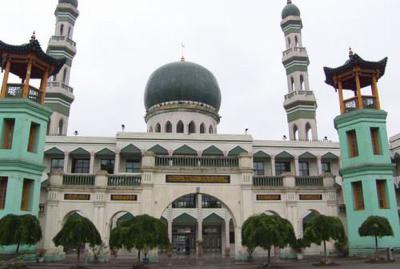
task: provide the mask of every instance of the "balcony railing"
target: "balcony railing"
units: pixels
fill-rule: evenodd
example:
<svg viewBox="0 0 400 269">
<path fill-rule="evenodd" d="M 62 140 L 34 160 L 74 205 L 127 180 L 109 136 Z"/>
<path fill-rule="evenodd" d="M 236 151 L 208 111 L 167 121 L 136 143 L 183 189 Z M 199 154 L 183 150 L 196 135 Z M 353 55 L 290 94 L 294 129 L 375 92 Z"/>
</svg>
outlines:
<svg viewBox="0 0 400 269">
<path fill-rule="evenodd" d="M 76 46 L 76 42 L 75 42 L 66 36 L 53 36 L 52 35 L 51 40 L 58 41 L 64 41 L 68 42 L 71 46 L 75 47 Z"/>
<path fill-rule="evenodd" d="M 322 176 L 296 176 L 295 179 L 295 185 L 298 186 L 322 186 L 324 185 L 323 178 Z"/>
<path fill-rule="evenodd" d="M 345 111 L 348 112 L 358 109 L 359 109 L 358 105 L 358 101 L 356 96 L 345 100 L 344 101 Z M 362 96 L 362 98 L 363 108 L 372 109 L 376 109 L 376 104 L 375 97 L 371 96 Z"/>
<path fill-rule="evenodd" d="M 91 186 L 95 185 L 95 175 L 89 174 L 64 174 L 63 177 L 63 185 L 80 185 Z"/>
<path fill-rule="evenodd" d="M 110 186 L 137 186 L 141 184 L 141 175 L 109 175 L 107 185 Z"/>
<path fill-rule="evenodd" d="M 23 96 L 23 90 L 24 84 L 17 84 L 11 83 L 13 84 L 7 84 L 6 98 L 22 98 Z M 42 93 L 37 89 L 34 87 L 29 85 L 28 95 L 28 99 L 29 99 L 35 102 L 40 103 L 41 101 L 41 97 Z"/>
<path fill-rule="evenodd" d="M 313 95 L 313 92 L 311 91 L 302 91 L 304 90 L 296 91 L 296 90 L 286 95 L 285 96 L 285 100 L 286 100 L 295 96 L 304 96 Z"/>
<path fill-rule="evenodd" d="M 170 166 L 193 167 L 220 167 L 233 168 L 239 166 L 239 162 L 237 157 L 205 157 L 183 156 L 156 156 L 155 161 L 155 166 L 164 166 L 162 167 Z"/>
<path fill-rule="evenodd" d="M 292 52 L 306 52 L 306 48 L 304 47 L 293 47 L 291 48 L 290 48 L 284 51 L 283 53 L 283 57 L 287 56 L 288 55 Z"/>
<path fill-rule="evenodd" d="M 253 179 L 253 185 L 256 186 L 267 186 L 276 187 L 283 186 L 283 177 L 281 176 L 254 176 Z"/>
<path fill-rule="evenodd" d="M 60 87 L 71 93 L 73 93 L 73 88 L 69 86 L 62 82 L 52 81 L 51 81 L 47 83 L 47 86 L 50 87 Z"/>
</svg>

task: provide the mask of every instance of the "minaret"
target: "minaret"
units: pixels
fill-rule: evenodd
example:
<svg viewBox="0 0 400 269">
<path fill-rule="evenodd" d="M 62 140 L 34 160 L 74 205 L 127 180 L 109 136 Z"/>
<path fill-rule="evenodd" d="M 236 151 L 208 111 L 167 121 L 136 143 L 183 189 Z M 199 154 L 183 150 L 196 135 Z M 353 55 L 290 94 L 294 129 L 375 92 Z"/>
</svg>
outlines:
<svg viewBox="0 0 400 269">
<path fill-rule="evenodd" d="M 56 58 L 60 58 L 63 57 L 67 59 L 66 63 L 58 74 L 50 78 L 47 87 L 47 92 L 45 100 L 45 105 L 54 111 L 49 122 L 48 135 L 67 135 L 68 122 L 70 111 L 70 106 L 74 100 L 73 89 L 69 84 L 72 61 L 76 53 L 76 44 L 73 40 L 73 33 L 75 22 L 79 14 L 77 8 L 78 4 L 77 0 L 59 0 L 56 10 L 55 9 L 56 23 L 55 33 L 50 39 L 47 51 L 48 54 Z"/>
<path fill-rule="evenodd" d="M 359 251 L 374 248 L 375 243 L 372 237 L 360 237 L 358 231 L 362 223 L 371 215 L 386 217 L 390 223 L 394 233 L 394 237 L 387 237 L 379 238 L 379 248 L 400 247 L 400 231 L 397 200 L 393 180 L 393 171 L 386 127 L 387 112 L 381 109 L 377 82 L 384 74 L 387 62 L 387 58 L 377 62 L 366 61 L 350 50 L 349 60 L 342 66 L 335 68 L 324 68 L 326 76 L 326 83 L 334 87 L 338 93 L 341 114 L 335 118 L 334 123 L 339 135 L 341 154 L 341 173 L 343 180 L 342 188 L 346 207 L 346 215 L 350 253 L 355 254 Z M 351 96 L 353 97 L 345 99 L 343 98 Z"/>
<path fill-rule="evenodd" d="M 29 43 L 18 46 L 10 45 L 0 41 L 0 66 L 4 74 L 1 86 L 0 101 L 0 218 L 8 214 L 29 214 L 38 216 L 41 181 L 44 168 L 43 161 L 47 124 L 52 111 L 44 105 L 44 99 L 46 92 L 46 84 L 49 77 L 56 75 L 65 63 L 65 59 L 56 59 L 46 54 L 41 48 L 34 34 Z M 18 83 L 14 83 L 18 77 Z M 35 79 L 38 83 L 32 83 Z M 34 85 L 40 85 L 37 89 Z"/>
<path fill-rule="evenodd" d="M 303 47 L 301 31 L 303 26 L 298 7 L 288 0 L 282 12 L 282 17 L 281 26 L 285 37 L 286 49 L 283 53 L 283 57 L 282 62 L 286 70 L 288 90 L 288 94 L 285 95 L 284 107 L 286 111 L 289 128 L 289 136 L 290 140 L 318 140 L 316 116 L 316 111 L 317 105 L 315 97 L 313 93 L 310 89 L 308 73 L 309 58 L 305 47 Z"/>
</svg>

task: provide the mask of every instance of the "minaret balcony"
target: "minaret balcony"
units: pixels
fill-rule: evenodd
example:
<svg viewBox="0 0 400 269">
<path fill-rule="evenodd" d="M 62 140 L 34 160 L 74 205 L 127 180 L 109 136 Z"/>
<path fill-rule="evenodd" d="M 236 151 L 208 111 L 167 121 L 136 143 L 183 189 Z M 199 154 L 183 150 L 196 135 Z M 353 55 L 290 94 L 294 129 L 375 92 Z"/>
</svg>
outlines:
<svg viewBox="0 0 400 269">
<path fill-rule="evenodd" d="M 362 103 L 363 107 L 360 108 L 357 96 L 350 98 L 343 101 L 344 102 L 345 112 L 349 112 L 354 110 L 363 109 L 379 109 L 377 106 L 376 98 L 373 96 L 361 96 L 362 98 Z"/>
<path fill-rule="evenodd" d="M 23 92 L 24 84 L 20 84 L 10 83 L 11 84 L 7 84 L 6 92 L 5 94 L 5 98 L 24 98 L 23 96 Z M 41 103 L 42 98 L 42 94 L 40 90 L 30 85 L 29 85 L 27 98 L 37 103 Z"/>
<path fill-rule="evenodd" d="M 73 88 L 62 82 L 55 81 L 51 81 L 47 83 L 47 87 L 52 88 L 61 88 L 65 90 L 70 93 L 73 93 Z"/>
<path fill-rule="evenodd" d="M 64 42 L 64 41 L 70 44 L 71 46 L 76 47 L 76 42 L 73 41 L 73 40 L 66 36 L 52 36 L 51 39 L 51 41 L 60 42 Z"/>
<path fill-rule="evenodd" d="M 295 56 L 302 57 L 306 57 L 308 56 L 307 51 L 305 47 L 292 47 L 284 51 L 283 52 L 283 61 L 285 61 L 290 58 Z"/>
<path fill-rule="evenodd" d="M 309 97 L 313 96 L 313 92 L 311 91 L 305 91 L 299 90 L 301 91 L 293 91 L 286 95 L 285 96 L 285 100 L 291 99 L 292 98 L 296 96 L 311 96 Z"/>
</svg>

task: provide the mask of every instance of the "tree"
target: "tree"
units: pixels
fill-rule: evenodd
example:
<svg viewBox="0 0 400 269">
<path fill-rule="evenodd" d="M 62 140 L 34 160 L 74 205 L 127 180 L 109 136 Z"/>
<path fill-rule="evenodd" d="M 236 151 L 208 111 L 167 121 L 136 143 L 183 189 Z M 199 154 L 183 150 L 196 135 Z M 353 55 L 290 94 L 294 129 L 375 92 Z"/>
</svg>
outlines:
<svg viewBox="0 0 400 269">
<path fill-rule="evenodd" d="M 76 249 L 77 255 L 77 263 L 80 264 L 80 250 L 81 246 L 87 243 L 92 247 L 96 245 L 100 245 L 102 242 L 101 237 L 98 231 L 93 223 L 88 219 L 76 213 L 68 217 L 62 228 L 58 233 L 53 239 L 54 244 L 57 246 L 62 246 L 66 249 Z"/>
<path fill-rule="evenodd" d="M 343 242 L 345 239 L 345 234 L 343 225 L 340 219 L 336 217 L 330 216 L 326 216 L 321 214 L 316 216 L 311 219 L 306 228 L 304 232 L 304 238 L 308 244 L 314 243 L 320 246 L 323 242 L 324 252 L 324 259 L 323 263 L 326 264 L 328 263 L 327 253 L 326 246 L 326 241 L 333 240 Z"/>
<path fill-rule="evenodd" d="M 9 214 L 0 219 L 0 245 L 16 245 L 16 254 L 18 257 L 20 245 L 32 245 L 37 243 L 42 238 L 42 234 L 40 224 L 38 218 L 30 214 L 21 215 L 17 215 Z"/>
<path fill-rule="evenodd" d="M 359 228 L 359 235 L 362 236 L 374 236 L 375 238 L 375 260 L 379 259 L 378 258 L 378 237 L 389 236 L 393 236 L 393 231 L 391 226 L 389 222 L 385 217 L 375 216 L 369 216 L 361 225 Z"/>
<path fill-rule="evenodd" d="M 268 254 L 267 261 L 267 267 L 271 266 L 271 248 L 274 246 L 282 248 L 291 243 L 295 240 L 295 236 L 293 228 L 290 222 L 276 215 L 268 215 L 262 214 L 250 217 L 245 221 L 242 227 L 242 244 L 249 249 L 253 249 L 257 247 L 260 247 L 266 250 Z"/>
<path fill-rule="evenodd" d="M 128 220 L 122 222 L 115 228 L 111 231 L 109 245 L 110 243 L 110 248 L 115 248 L 117 249 L 124 248 L 130 251 L 133 247 L 138 250 L 138 263 L 140 266 L 141 260 L 141 252 L 144 251 L 153 249 L 157 247 L 167 247 L 169 244 L 168 234 L 166 225 L 160 220 L 147 215 L 140 215 Z M 144 255 L 147 255 L 146 251 Z"/>
</svg>

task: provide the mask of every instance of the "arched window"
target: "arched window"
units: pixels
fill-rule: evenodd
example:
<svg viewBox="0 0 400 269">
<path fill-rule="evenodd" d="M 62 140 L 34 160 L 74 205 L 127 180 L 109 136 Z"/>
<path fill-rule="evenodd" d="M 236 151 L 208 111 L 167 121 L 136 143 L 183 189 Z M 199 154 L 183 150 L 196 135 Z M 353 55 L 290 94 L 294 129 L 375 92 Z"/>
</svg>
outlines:
<svg viewBox="0 0 400 269">
<path fill-rule="evenodd" d="M 290 78 L 291 82 L 291 89 L 292 91 L 295 90 L 295 86 L 294 79 L 293 77 Z"/>
<path fill-rule="evenodd" d="M 179 121 L 176 128 L 176 132 L 179 133 L 184 133 L 184 126 L 182 121 Z"/>
<path fill-rule="evenodd" d="M 60 36 L 63 36 L 64 29 L 64 25 L 62 24 L 61 23 L 60 30 Z"/>
<path fill-rule="evenodd" d="M 214 129 L 213 129 L 212 125 L 210 125 L 209 130 L 209 134 L 213 134 L 214 133 Z"/>
<path fill-rule="evenodd" d="M 293 128 L 293 136 L 294 140 L 298 140 L 299 139 L 298 134 L 298 130 L 297 125 L 294 125 Z"/>
<path fill-rule="evenodd" d="M 311 139 L 312 141 L 312 129 L 310 124 L 308 123 L 307 122 L 305 126 L 306 136 L 306 140 L 310 141 Z"/>
<path fill-rule="evenodd" d="M 304 76 L 302 75 L 300 75 L 300 90 L 305 90 L 304 85 Z"/>
<path fill-rule="evenodd" d="M 63 83 L 66 83 L 67 75 L 67 69 L 66 67 L 63 71 L 63 81 L 62 79 Z"/>
<path fill-rule="evenodd" d="M 166 125 L 165 126 L 165 132 L 168 133 L 172 133 L 172 125 L 170 121 L 167 121 Z"/>
<path fill-rule="evenodd" d="M 71 34 L 71 27 L 68 28 L 68 33 L 67 37 L 70 38 Z"/>
<path fill-rule="evenodd" d="M 160 133 L 161 131 L 161 126 L 158 122 L 155 127 L 155 131 L 156 133 Z"/>
<path fill-rule="evenodd" d="M 291 42 L 290 38 L 286 39 L 288 40 L 288 47 L 291 48 Z"/>
<path fill-rule="evenodd" d="M 298 47 L 298 38 L 299 37 L 295 36 L 295 47 Z"/>
<path fill-rule="evenodd" d="M 195 133 L 196 131 L 195 123 L 192 121 L 189 123 L 189 134 Z"/>
<path fill-rule="evenodd" d="M 59 135 L 63 135 L 63 128 L 64 122 L 63 124 L 63 119 L 60 119 L 58 126 L 57 134 Z"/>
<path fill-rule="evenodd" d="M 200 133 L 205 133 L 205 126 L 203 122 L 200 126 Z"/>
<path fill-rule="evenodd" d="M 47 128 L 47 135 L 50 135 L 50 129 L 51 121 L 49 118 Z"/>
</svg>

